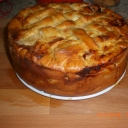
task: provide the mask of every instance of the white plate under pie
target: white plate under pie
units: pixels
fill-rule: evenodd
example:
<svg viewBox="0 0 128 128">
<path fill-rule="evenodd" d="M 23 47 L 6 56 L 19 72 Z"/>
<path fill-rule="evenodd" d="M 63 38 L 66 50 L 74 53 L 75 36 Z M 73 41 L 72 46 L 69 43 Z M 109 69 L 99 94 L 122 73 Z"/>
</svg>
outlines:
<svg viewBox="0 0 128 128">
<path fill-rule="evenodd" d="M 32 86 L 28 84 L 16 73 L 17 76 L 22 83 L 30 89 L 37 93 L 42 95 L 48 97 L 56 99 L 65 100 L 80 100 L 92 98 L 103 94 L 109 91 L 114 87 L 121 81 L 125 74 L 126 70 L 125 70 L 123 74 L 117 82 L 109 87 L 99 92 L 93 94 L 82 96 L 78 96 L 74 97 L 76 96 L 72 97 L 68 96 L 63 96 L 53 95 L 45 92 L 37 89 L 38 88 L 35 88 Z"/>
</svg>

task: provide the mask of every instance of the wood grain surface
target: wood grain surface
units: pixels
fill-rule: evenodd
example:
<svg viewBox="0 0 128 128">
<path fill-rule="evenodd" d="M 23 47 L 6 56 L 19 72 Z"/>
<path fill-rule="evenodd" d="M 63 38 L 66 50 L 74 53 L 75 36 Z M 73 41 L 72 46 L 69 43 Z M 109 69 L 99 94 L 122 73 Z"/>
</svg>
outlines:
<svg viewBox="0 0 128 128">
<path fill-rule="evenodd" d="M 114 88 L 110 91 L 100 96 L 93 98 L 84 100 L 74 101 L 67 101 L 54 99 L 42 96 L 32 91 L 26 87 L 19 81 L 14 72 L 8 57 L 8 54 L 6 48 L 7 42 L 6 31 L 6 27 L 10 19 L 0 19 L 0 128 L 127 128 L 128 126 L 128 71 L 127 69 L 126 74 L 120 83 Z"/>
</svg>

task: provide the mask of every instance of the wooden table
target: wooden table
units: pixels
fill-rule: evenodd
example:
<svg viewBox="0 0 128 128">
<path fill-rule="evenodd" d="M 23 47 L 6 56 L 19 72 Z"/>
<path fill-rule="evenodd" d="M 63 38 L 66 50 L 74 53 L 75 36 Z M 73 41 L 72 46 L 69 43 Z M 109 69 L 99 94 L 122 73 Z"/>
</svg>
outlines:
<svg viewBox="0 0 128 128">
<path fill-rule="evenodd" d="M 14 72 L 8 58 L 6 54 L 5 44 L 6 36 L 5 28 L 10 19 L 0 19 L 0 128 L 57 128 L 128 128 L 128 80 L 127 82 L 128 76 L 128 69 L 125 76 L 121 82 L 114 88 L 110 91 L 100 96 L 90 99 L 75 101 L 65 101 L 53 99 L 46 97 L 40 95 L 32 91 L 26 87 L 19 81 Z"/>
</svg>

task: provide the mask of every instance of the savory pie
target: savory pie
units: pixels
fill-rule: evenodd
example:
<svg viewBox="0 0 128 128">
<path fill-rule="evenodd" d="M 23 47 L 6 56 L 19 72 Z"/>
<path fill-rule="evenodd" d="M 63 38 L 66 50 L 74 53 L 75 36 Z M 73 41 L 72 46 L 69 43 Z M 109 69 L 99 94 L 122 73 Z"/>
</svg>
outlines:
<svg viewBox="0 0 128 128">
<path fill-rule="evenodd" d="M 116 83 L 125 71 L 127 63 L 128 55 L 128 26 L 123 17 L 107 8 L 103 6 L 96 5 L 83 2 L 84 3 L 53 3 L 38 5 L 21 10 L 18 15 L 14 17 L 8 26 L 8 30 L 9 48 L 12 61 L 14 69 L 19 76 L 27 83 L 36 88 L 50 94 L 66 96 L 78 96 L 92 94 L 100 91 Z"/>
</svg>

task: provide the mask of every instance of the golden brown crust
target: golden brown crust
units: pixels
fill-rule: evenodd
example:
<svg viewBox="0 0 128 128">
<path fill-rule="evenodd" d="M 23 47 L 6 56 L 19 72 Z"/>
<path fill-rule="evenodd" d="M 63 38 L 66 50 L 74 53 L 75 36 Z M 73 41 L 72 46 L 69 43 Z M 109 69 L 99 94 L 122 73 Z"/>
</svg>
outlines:
<svg viewBox="0 0 128 128">
<path fill-rule="evenodd" d="M 16 44 L 21 51 L 16 54 L 20 54 L 26 48 L 27 52 L 24 56 L 25 59 L 28 53 L 32 55 L 31 60 L 38 65 L 57 70 L 64 72 L 77 72 L 85 67 L 91 67 L 102 64 L 102 63 L 106 63 L 121 52 L 123 49 L 127 48 L 128 43 L 127 38 L 127 33 L 128 27 L 126 23 L 122 17 L 107 9 L 103 7 L 96 5 L 90 5 L 86 3 L 74 3 L 72 4 L 64 3 L 62 4 L 50 4 L 42 6 L 36 5 L 38 6 L 31 7 L 21 11 L 11 22 L 9 25 L 9 38 L 12 42 Z M 108 55 L 113 52 L 114 50 L 114 55 Z M 124 42 L 121 43 L 122 47 L 119 46 L 120 42 Z M 39 47 L 37 48 L 35 52 L 35 47 Z"/>
<path fill-rule="evenodd" d="M 103 88 L 109 86 L 117 81 L 124 71 L 126 67 L 127 58 L 128 38 L 128 25 L 121 16 L 102 6 L 96 5 L 92 5 L 85 3 L 60 3 L 56 4 L 52 3 L 50 4 L 42 5 L 38 5 L 24 9 L 11 21 L 8 27 L 8 35 L 10 46 L 10 53 L 13 59 L 14 66 L 15 70 L 19 73 L 22 78 L 29 82 L 34 86 L 38 88 L 54 94 L 70 95 L 74 95 L 86 93 L 99 88 L 101 84 L 104 84 Z M 111 80 L 107 83 L 103 82 L 111 78 Z M 103 78 L 101 77 L 108 74 L 108 77 Z M 118 68 L 118 72 L 119 76 L 116 75 Z M 120 63 L 120 67 L 119 68 L 118 63 Z M 100 83 L 100 78 L 102 80 Z M 98 81 L 97 83 L 93 81 Z"/>
</svg>

